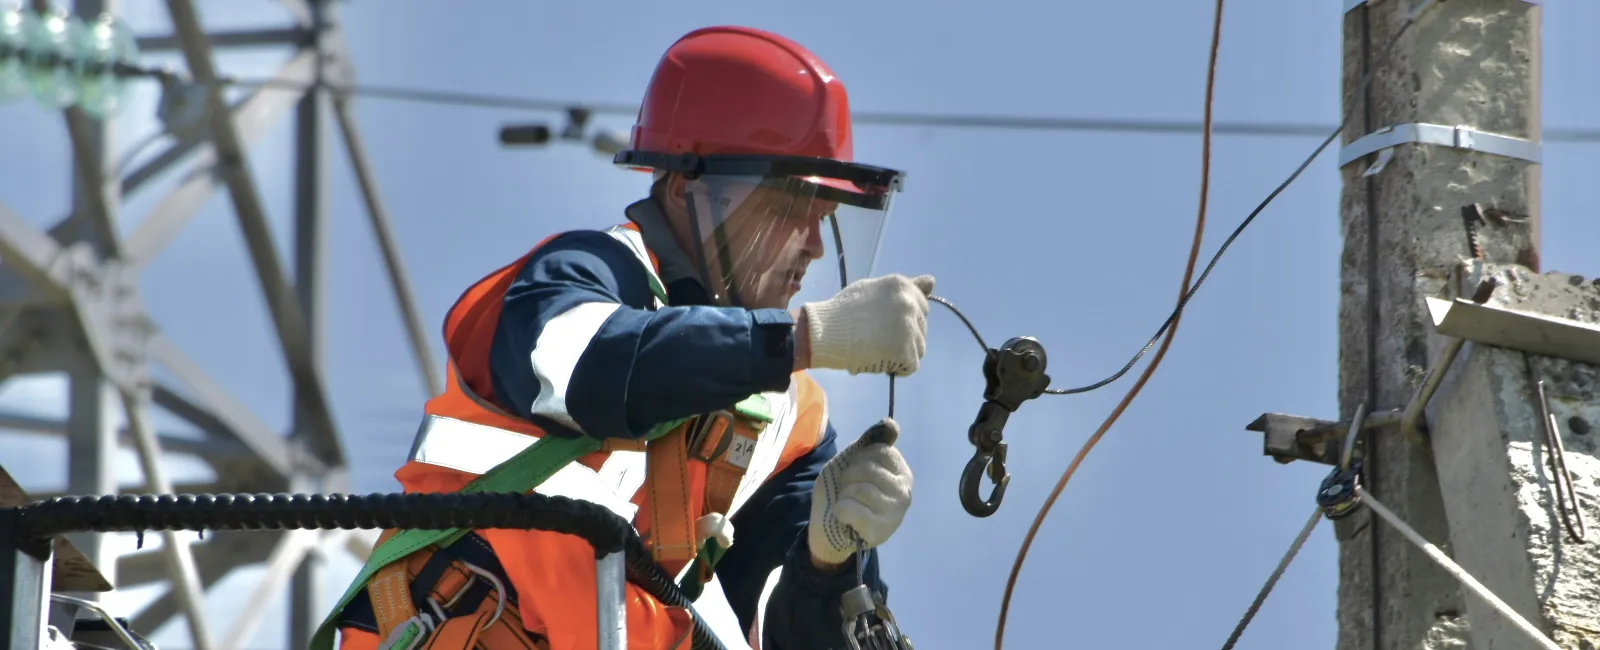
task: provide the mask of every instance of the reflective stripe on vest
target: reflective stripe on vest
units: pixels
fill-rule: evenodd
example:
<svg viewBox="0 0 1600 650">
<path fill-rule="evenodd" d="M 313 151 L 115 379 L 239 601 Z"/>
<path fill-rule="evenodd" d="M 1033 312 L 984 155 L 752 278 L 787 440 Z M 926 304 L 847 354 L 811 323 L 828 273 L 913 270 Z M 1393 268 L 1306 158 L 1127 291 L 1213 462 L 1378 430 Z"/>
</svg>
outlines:
<svg viewBox="0 0 1600 650">
<path fill-rule="evenodd" d="M 532 445 L 538 438 L 507 430 L 447 417 L 425 415 L 414 444 L 410 459 L 414 461 L 480 475 Z M 645 453 L 636 451 L 612 451 L 598 473 L 581 463 L 569 464 L 544 481 L 535 491 L 548 496 L 562 496 L 590 501 L 604 506 L 625 519 L 632 520 L 638 506 L 617 495 L 634 493 L 644 481 Z"/>
<path fill-rule="evenodd" d="M 447 417 L 426 415 L 409 454 L 412 461 L 474 474 L 482 474 L 533 444 L 536 438 L 521 433 Z M 605 506 L 631 522 L 638 507 L 632 501 L 645 479 L 645 453 L 633 451 L 612 451 L 598 473 L 579 463 L 569 464 L 536 488 L 538 493 L 586 500 Z M 784 453 L 798 416 L 796 384 L 792 383 L 787 392 L 765 393 L 774 421 L 761 432 L 727 515 L 731 517 L 775 470 Z"/>
<path fill-rule="evenodd" d="M 665 285 L 656 270 L 656 264 L 652 259 L 640 233 L 636 229 L 618 225 L 609 228 L 604 232 L 626 245 L 635 256 L 642 264 L 646 271 L 651 284 L 654 309 L 659 309 L 665 306 L 660 297 L 666 295 Z"/>
</svg>

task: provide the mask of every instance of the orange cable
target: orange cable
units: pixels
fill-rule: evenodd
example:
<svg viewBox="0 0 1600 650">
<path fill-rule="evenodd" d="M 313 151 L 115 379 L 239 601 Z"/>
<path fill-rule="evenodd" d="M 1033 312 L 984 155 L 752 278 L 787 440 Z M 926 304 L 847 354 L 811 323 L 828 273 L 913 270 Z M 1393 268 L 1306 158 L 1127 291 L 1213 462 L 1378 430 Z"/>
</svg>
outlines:
<svg viewBox="0 0 1600 650">
<path fill-rule="evenodd" d="M 1188 293 L 1202 243 L 1205 226 L 1209 184 L 1212 125 L 1212 109 L 1224 0 L 1216 0 L 1205 91 L 1200 195 L 1194 236 L 1180 290 L 1178 308 L 1171 325 L 1150 363 L 1124 397 L 1098 429 L 1083 445 L 1061 477 L 1035 518 L 1020 549 L 1007 581 L 995 636 L 995 650 L 1001 650 L 1005 625 L 1011 599 L 1021 567 L 1044 518 L 1049 512 L 1082 461 L 1136 397 L 1160 364 L 1175 336 L 1182 318 L 1183 299 Z"/>
</svg>

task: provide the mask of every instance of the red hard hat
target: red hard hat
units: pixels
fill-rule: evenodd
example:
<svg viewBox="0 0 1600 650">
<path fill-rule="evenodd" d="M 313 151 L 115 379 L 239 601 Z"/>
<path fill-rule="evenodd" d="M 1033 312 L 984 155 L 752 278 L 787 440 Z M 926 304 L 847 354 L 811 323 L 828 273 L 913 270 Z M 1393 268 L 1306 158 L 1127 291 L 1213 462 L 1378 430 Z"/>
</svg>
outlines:
<svg viewBox="0 0 1600 650">
<path fill-rule="evenodd" d="M 631 138 L 632 150 L 659 154 L 804 156 L 851 162 L 853 150 L 848 101 L 845 88 L 824 63 L 804 47 L 782 36 L 747 27 L 721 26 L 695 30 L 676 41 L 661 58 L 646 90 Z"/>
<path fill-rule="evenodd" d="M 738 279 L 727 255 L 715 253 L 732 214 L 750 213 L 741 206 L 762 185 L 779 190 L 777 207 L 752 203 L 753 209 L 825 214 L 833 230 L 841 286 L 871 273 L 894 194 L 902 190 L 903 172 L 854 162 L 848 97 L 841 81 L 812 52 L 782 36 L 747 27 L 719 26 L 695 30 L 678 39 L 661 58 L 645 92 L 628 150 L 618 152 L 612 162 L 624 168 L 681 174 L 696 187 L 685 191 L 685 209 L 691 213 L 690 223 L 704 230 L 694 236 L 705 285 L 717 299 L 739 307 L 747 297 L 762 301 L 774 296 L 760 294 L 762 283 L 753 278 Z M 716 273 L 709 260 L 717 257 Z"/>
</svg>

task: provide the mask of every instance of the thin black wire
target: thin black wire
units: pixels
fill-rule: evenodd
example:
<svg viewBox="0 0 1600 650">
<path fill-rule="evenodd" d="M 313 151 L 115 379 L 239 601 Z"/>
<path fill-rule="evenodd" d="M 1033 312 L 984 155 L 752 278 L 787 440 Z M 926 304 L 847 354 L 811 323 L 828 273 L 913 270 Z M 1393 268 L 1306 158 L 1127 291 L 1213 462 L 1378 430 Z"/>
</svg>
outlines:
<svg viewBox="0 0 1600 650">
<path fill-rule="evenodd" d="M 592 114 L 631 116 L 638 114 L 638 105 L 613 102 L 591 102 L 565 101 L 498 94 L 431 90 L 422 88 L 365 84 L 346 86 L 321 82 L 294 82 L 275 79 L 225 76 L 216 83 L 227 87 L 302 90 L 321 88 L 347 95 L 454 106 L 556 112 L 580 109 Z M 958 114 L 935 114 L 858 112 L 851 115 L 855 124 L 968 129 L 982 128 L 1020 130 L 1139 133 L 1153 134 L 1199 134 L 1205 126 L 1198 122 L 1166 120 Z M 1246 122 L 1214 122 L 1211 129 L 1214 134 L 1265 136 L 1312 136 L 1325 132 L 1327 127 L 1310 124 Z M 1544 131 L 1541 136 L 1545 142 L 1600 143 L 1600 129 L 1555 129 Z M 169 70 L 119 62 L 113 66 L 117 74 L 133 78 L 176 79 L 175 73 Z"/>
<path fill-rule="evenodd" d="M 1294 181 L 1342 132 L 1349 119 L 1348 112 L 1344 121 L 1281 183 L 1237 226 L 1221 245 L 1203 271 L 1156 332 L 1149 340 L 1123 367 L 1104 379 L 1088 385 L 1069 389 L 1046 389 L 1045 394 L 1060 395 L 1079 394 L 1089 392 L 1113 383 L 1132 369 L 1142 357 L 1150 351 L 1169 328 L 1232 244 L 1266 207 Z M 943 298 L 929 297 L 951 309 L 967 326 L 985 352 L 989 349 L 974 326 L 953 304 Z M 1358 88 L 1358 93 L 1363 91 L 1372 78 L 1369 73 Z"/>
<path fill-rule="evenodd" d="M 1176 319 L 1204 282 L 1229 247 L 1270 203 L 1301 175 L 1306 168 L 1341 134 L 1349 118 L 1348 113 L 1343 122 L 1282 182 L 1230 233 L 1210 260 L 1205 268 L 1168 317 L 1144 346 L 1119 370 L 1102 380 L 1085 386 L 1068 389 L 1047 389 L 1045 393 L 1055 395 L 1078 394 L 1089 392 L 1113 383 L 1132 369 L 1143 356 L 1151 350 Z M 1369 74 L 1363 81 L 1358 92 L 1364 89 L 1371 78 Z"/>
<path fill-rule="evenodd" d="M 942 297 L 930 294 L 929 299 L 945 306 L 963 322 L 975 338 L 981 349 L 986 353 L 990 349 L 977 329 L 971 322 L 952 302 Z"/>
<path fill-rule="evenodd" d="M 1272 201 L 1292 184 L 1329 145 L 1340 136 L 1348 124 L 1353 112 L 1347 109 L 1340 123 L 1302 163 L 1264 199 L 1248 215 L 1226 238 L 1192 286 L 1185 294 L 1168 317 L 1144 346 L 1120 369 L 1105 379 L 1082 387 L 1067 389 L 1046 389 L 1046 394 L 1061 395 L 1086 393 L 1105 386 L 1119 379 L 1132 369 L 1143 356 L 1151 350 L 1170 327 L 1207 278 L 1228 248 Z M 1386 46 L 1384 52 L 1391 51 L 1399 39 L 1414 23 L 1421 10 L 1431 5 L 1431 1 L 1425 3 L 1405 21 Z M 1354 93 L 1357 97 L 1364 93 L 1374 77 L 1370 69 L 1358 85 Z"/>
<path fill-rule="evenodd" d="M 1199 133 L 1202 127 L 1199 123 L 1153 120 L 897 113 L 857 113 L 852 116 L 852 123 L 927 127 L 1147 133 Z M 636 104 L 571 102 L 493 94 L 483 94 L 376 85 L 330 86 L 330 90 L 358 96 L 459 106 L 557 112 L 580 108 L 592 114 L 631 116 L 639 112 Z M 1321 134 L 1325 127 L 1305 124 L 1227 123 L 1214 125 L 1213 132 L 1239 135 L 1302 136 Z M 313 84 L 267 79 L 234 78 L 223 82 L 236 87 L 262 87 L 304 90 Z M 1594 135 L 1600 141 L 1600 131 Z"/>
<path fill-rule="evenodd" d="M 860 112 L 852 115 L 852 123 L 877 125 L 1056 131 L 1075 131 L 1174 134 L 1200 133 L 1204 127 L 1199 122 L 1160 120 L 954 114 L 878 113 Z M 638 105 L 621 103 L 564 101 L 496 94 L 447 91 L 380 85 L 343 86 L 323 84 L 330 91 L 366 97 L 457 106 L 553 112 L 582 109 L 594 115 L 602 114 L 632 116 L 638 113 Z M 1311 124 L 1244 122 L 1215 122 L 1211 131 L 1216 134 L 1267 136 L 1312 136 L 1325 133 L 1328 127 Z M 229 77 L 220 81 L 226 85 L 245 88 L 263 87 L 306 90 L 317 84 L 266 79 Z M 1545 141 L 1600 142 L 1600 129 L 1558 129 L 1545 131 L 1542 136 Z"/>
<path fill-rule="evenodd" d="M 1340 123 L 1302 163 L 1255 207 L 1221 244 L 1200 275 L 1152 337 L 1123 367 L 1102 380 L 1080 387 L 1065 389 L 1046 389 L 1045 394 L 1064 395 L 1087 393 L 1113 383 L 1128 373 L 1159 341 L 1162 335 L 1169 329 L 1229 248 L 1262 211 L 1298 178 L 1346 128 L 1354 112 L 1346 110 Z M 939 296 L 930 296 L 930 300 L 938 302 L 951 310 L 966 326 L 985 353 L 990 349 L 975 326 L 953 303 Z M 1414 23 L 1421 11 L 1432 4 L 1429 0 L 1406 20 L 1384 48 L 1385 56 Z M 1360 96 L 1370 86 L 1373 76 L 1370 69 L 1358 84 L 1354 96 Z M 1575 131 L 1567 133 L 1581 136 L 1576 139 L 1593 139 L 1600 142 L 1600 131 L 1591 135 Z M 891 402 L 892 406 L 893 387 L 891 382 Z"/>
</svg>

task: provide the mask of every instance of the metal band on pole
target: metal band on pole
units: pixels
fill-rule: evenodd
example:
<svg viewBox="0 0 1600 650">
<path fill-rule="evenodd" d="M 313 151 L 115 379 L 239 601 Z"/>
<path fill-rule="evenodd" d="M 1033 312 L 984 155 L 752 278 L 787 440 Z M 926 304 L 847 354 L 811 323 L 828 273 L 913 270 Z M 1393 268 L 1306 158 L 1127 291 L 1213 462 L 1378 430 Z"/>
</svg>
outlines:
<svg viewBox="0 0 1600 650">
<path fill-rule="evenodd" d="M 1540 164 L 1542 145 L 1536 141 L 1477 130 L 1466 126 L 1451 126 L 1423 123 L 1409 123 L 1384 127 L 1343 147 L 1339 154 L 1339 168 L 1343 167 L 1367 155 L 1403 144 L 1426 144 L 1480 152 Z"/>
<path fill-rule="evenodd" d="M 1347 14 L 1368 1 L 1366 0 L 1345 0 L 1343 12 Z M 1541 0 L 1520 0 L 1530 5 L 1537 6 L 1541 4 Z"/>
</svg>

